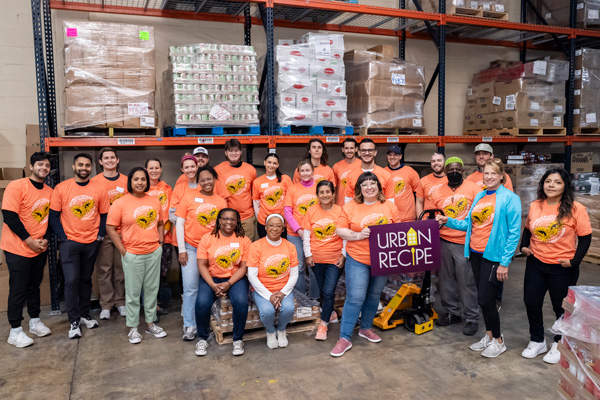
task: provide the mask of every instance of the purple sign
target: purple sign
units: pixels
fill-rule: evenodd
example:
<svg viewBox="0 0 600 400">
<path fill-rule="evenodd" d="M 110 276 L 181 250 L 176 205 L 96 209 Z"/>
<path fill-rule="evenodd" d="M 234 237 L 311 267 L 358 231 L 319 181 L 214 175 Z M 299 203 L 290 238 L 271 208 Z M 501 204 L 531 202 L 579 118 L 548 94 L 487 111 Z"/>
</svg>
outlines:
<svg viewBox="0 0 600 400">
<path fill-rule="evenodd" d="M 371 276 L 380 276 L 440 269 L 441 257 L 439 229 L 439 223 L 434 220 L 419 221 L 381 225 L 374 225 L 369 227 L 371 231 L 369 239 L 371 263 Z"/>
</svg>

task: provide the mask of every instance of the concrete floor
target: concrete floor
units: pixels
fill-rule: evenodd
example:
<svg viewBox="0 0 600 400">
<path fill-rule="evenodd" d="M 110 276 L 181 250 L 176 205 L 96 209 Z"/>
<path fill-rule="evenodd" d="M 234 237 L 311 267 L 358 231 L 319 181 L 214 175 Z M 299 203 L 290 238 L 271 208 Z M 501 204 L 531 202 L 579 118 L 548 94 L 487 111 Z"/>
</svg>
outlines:
<svg viewBox="0 0 600 400">
<path fill-rule="evenodd" d="M 68 340 L 66 315 L 48 317 L 49 308 L 44 308 L 42 317 L 53 333 L 50 337 L 35 339 L 35 345 L 25 349 L 17 349 L 1 341 L 0 386 L 0 399 L 177 399 L 184 398 L 207 399 L 277 398 L 286 399 L 314 398 L 329 399 L 371 399 L 375 398 L 406 399 L 420 398 L 435 399 L 548 399 L 557 398 L 556 391 L 558 376 L 557 367 L 546 364 L 541 359 L 527 360 L 519 355 L 528 342 L 528 327 L 522 296 L 524 259 L 517 259 L 511 266 L 510 278 L 505 288 L 501 319 L 508 350 L 497 359 L 485 359 L 467 347 L 483 335 L 483 326 L 475 338 L 462 335 L 462 325 L 435 329 L 421 336 L 410 333 L 401 327 L 380 333 L 383 339 L 381 344 L 372 344 L 355 336 L 353 349 L 339 360 L 328 355 L 337 338 L 339 323 L 332 326 L 328 341 L 315 342 L 313 334 L 300 333 L 289 336 L 290 346 L 285 349 L 269 350 L 264 339 L 246 341 L 246 354 L 240 358 L 231 356 L 231 345 L 218 346 L 212 340 L 207 357 L 194 356 L 194 343 L 181 341 L 181 319 L 175 309 L 160 322 L 169 334 L 167 338 L 157 339 L 146 336 L 140 345 L 129 345 L 124 319 L 113 313 L 111 321 L 100 321 L 101 326 L 94 330 L 84 330 L 81 340 Z M 583 263 L 579 285 L 600 285 L 598 265 Z M 3 312 L 0 316 L 0 331 L 5 339 L 10 329 Z M 546 329 L 553 323 L 548 297 L 545 312 Z M 547 332 L 547 341 L 553 336 Z"/>
</svg>

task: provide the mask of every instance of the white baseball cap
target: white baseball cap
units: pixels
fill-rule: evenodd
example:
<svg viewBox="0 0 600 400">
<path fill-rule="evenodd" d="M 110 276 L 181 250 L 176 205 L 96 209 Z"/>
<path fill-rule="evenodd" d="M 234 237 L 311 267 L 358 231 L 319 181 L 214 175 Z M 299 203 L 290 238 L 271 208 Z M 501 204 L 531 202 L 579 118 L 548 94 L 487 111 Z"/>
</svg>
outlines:
<svg viewBox="0 0 600 400">
<path fill-rule="evenodd" d="M 478 153 L 476 152 L 481 151 L 489 152 L 490 154 L 494 154 L 493 149 L 490 144 L 485 143 L 481 143 L 476 146 L 474 150 L 474 153 Z"/>
<path fill-rule="evenodd" d="M 208 152 L 206 148 L 202 147 L 196 147 L 193 151 L 193 155 L 202 154 L 208 156 Z"/>
</svg>

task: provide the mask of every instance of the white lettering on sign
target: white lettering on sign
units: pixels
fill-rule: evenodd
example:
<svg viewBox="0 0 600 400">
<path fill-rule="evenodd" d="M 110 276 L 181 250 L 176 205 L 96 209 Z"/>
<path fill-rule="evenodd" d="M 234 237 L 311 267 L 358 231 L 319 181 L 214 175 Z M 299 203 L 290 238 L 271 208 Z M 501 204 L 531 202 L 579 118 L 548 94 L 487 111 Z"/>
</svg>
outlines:
<svg viewBox="0 0 600 400">
<path fill-rule="evenodd" d="M 228 120 L 232 115 L 231 113 L 223 108 L 216 104 L 214 104 L 209 113 L 210 116 L 217 120 L 222 121 Z"/>
<path fill-rule="evenodd" d="M 128 115 L 133 116 L 137 116 L 148 115 L 149 113 L 149 107 L 148 103 L 128 103 Z"/>
<path fill-rule="evenodd" d="M 399 266 L 407 267 L 412 265 L 425 264 L 432 264 L 432 248 L 428 248 L 422 249 L 418 248 L 414 249 L 414 259 L 411 250 L 406 249 L 398 251 L 380 252 L 379 255 L 379 261 L 381 266 L 385 268 L 396 268 Z"/>
</svg>

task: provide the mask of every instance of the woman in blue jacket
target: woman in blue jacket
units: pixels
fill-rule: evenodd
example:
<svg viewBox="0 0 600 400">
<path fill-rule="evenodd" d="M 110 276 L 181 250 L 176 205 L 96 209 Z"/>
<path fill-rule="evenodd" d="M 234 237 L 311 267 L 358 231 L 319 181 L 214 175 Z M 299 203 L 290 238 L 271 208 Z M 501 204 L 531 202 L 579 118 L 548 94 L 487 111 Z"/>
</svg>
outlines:
<svg viewBox="0 0 600 400">
<path fill-rule="evenodd" d="M 499 315 L 495 301 L 497 291 L 500 284 L 508 279 L 508 267 L 515 252 L 520 238 L 521 216 L 521 202 L 518 196 L 503 186 L 505 174 L 503 163 L 498 159 L 491 159 L 484 166 L 484 183 L 487 188 L 476 196 L 467 217 L 463 221 L 439 215 L 435 218 L 440 222 L 446 223 L 449 228 L 457 230 L 466 231 L 465 252 L 465 257 L 470 258 L 478 290 L 478 302 L 481 308 L 486 327 L 486 335 L 478 342 L 470 346 L 471 350 L 478 351 L 485 357 L 494 358 L 506 351 L 506 347 L 501 332 Z"/>
</svg>

